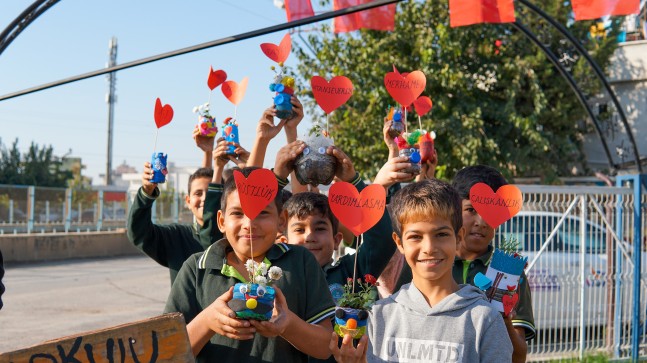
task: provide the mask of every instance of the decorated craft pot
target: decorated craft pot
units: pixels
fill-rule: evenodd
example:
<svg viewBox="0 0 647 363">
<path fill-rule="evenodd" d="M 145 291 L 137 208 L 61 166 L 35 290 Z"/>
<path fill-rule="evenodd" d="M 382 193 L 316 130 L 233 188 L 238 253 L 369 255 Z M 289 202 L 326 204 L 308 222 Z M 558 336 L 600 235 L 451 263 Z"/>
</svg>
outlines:
<svg viewBox="0 0 647 363">
<path fill-rule="evenodd" d="M 286 93 L 281 92 L 276 94 L 274 98 L 274 103 L 276 107 L 276 116 L 280 119 L 290 119 L 294 117 L 295 113 L 292 108 L 293 107 L 290 101 L 291 97 L 290 95 Z"/>
<path fill-rule="evenodd" d="M 232 122 L 227 124 L 223 125 L 222 130 L 222 136 L 225 140 L 225 141 L 234 143 L 238 145 L 240 143 L 239 138 L 238 125 Z M 227 148 L 226 153 L 231 155 L 235 154 L 236 146 L 232 145 L 228 145 Z"/>
<path fill-rule="evenodd" d="M 434 141 L 430 139 L 428 140 L 424 140 L 419 143 L 420 148 L 421 162 L 425 163 L 430 160 L 433 156 L 434 150 Z"/>
<path fill-rule="evenodd" d="M 203 116 L 199 116 L 199 126 L 201 135 L 210 137 L 214 137 L 217 135 L 218 129 L 216 124 L 216 120 L 212 117 Z"/>
<path fill-rule="evenodd" d="M 419 174 L 421 170 L 421 166 L 420 164 L 421 158 L 418 149 L 414 148 L 405 148 L 399 150 L 399 156 L 404 156 L 408 157 L 411 166 L 400 170 L 400 172 L 415 174 Z"/>
<path fill-rule="evenodd" d="M 366 333 L 368 316 L 368 311 L 363 309 L 357 309 L 345 307 L 337 307 L 335 314 L 335 323 L 334 330 L 340 337 L 344 337 L 345 334 L 349 334 L 354 339 L 359 339 Z"/>
<path fill-rule="evenodd" d="M 157 184 L 165 183 L 165 178 L 168 173 L 167 166 L 167 156 L 160 152 L 158 153 L 153 153 L 151 161 L 153 173 L 153 177 L 150 181 Z"/>
<path fill-rule="evenodd" d="M 233 299 L 228 302 L 228 306 L 235 312 L 237 318 L 241 319 L 266 321 L 271 318 L 274 306 L 275 290 L 270 286 L 248 283 L 235 283 L 233 294 Z"/>
<path fill-rule="evenodd" d="M 404 131 L 404 126 L 402 122 L 400 121 L 393 121 L 387 132 L 390 137 L 393 138 L 400 136 Z"/>
<path fill-rule="evenodd" d="M 337 159 L 333 156 L 326 153 L 327 148 L 333 144 L 331 139 L 324 136 L 314 136 L 305 141 L 306 145 L 303 151 L 295 160 L 294 170 L 298 181 L 304 185 L 310 184 L 314 186 L 319 185 L 329 185 L 334 178 L 337 166 Z"/>
</svg>

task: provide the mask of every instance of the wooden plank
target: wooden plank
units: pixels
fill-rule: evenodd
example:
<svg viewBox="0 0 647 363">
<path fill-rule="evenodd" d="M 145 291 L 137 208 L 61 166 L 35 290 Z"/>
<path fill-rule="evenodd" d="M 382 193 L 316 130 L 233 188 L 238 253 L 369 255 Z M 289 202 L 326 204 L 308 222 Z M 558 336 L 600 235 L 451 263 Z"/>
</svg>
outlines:
<svg viewBox="0 0 647 363">
<path fill-rule="evenodd" d="M 88 332 L 49 341 L 27 348 L 0 354 L 0 363 L 135 363 L 194 362 L 183 316 L 178 313 L 173 313 L 105 329 Z"/>
</svg>

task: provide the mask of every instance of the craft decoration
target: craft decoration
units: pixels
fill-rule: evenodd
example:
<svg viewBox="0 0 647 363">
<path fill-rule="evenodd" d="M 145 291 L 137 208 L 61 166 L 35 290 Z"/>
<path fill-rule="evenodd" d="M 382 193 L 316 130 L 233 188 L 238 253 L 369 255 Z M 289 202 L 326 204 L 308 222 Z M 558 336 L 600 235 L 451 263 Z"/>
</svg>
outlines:
<svg viewBox="0 0 647 363">
<path fill-rule="evenodd" d="M 425 74 L 418 70 L 408 73 L 399 73 L 394 65 L 394 71 L 386 74 L 384 78 L 384 83 L 388 93 L 390 94 L 393 99 L 404 107 L 408 106 L 418 98 L 424 90 L 426 85 L 426 79 Z"/>
<path fill-rule="evenodd" d="M 249 274 L 249 282 L 243 283 L 238 283 L 234 284 L 233 297 L 227 304 L 235 313 L 237 318 L 242 319 L 250 319 L 262 321 L 270 320 L 274 307 L 275 289 L 270 285 L 281 278 L 283 273 L 280 267 L 276 266 L 269 267 L 267 263 L 263 262 L 259 263 L 250 259 L 246 261 L 245 266 Z"/>
<path fill-rule="evenodd" d="M 341 338 L 348 334 L 354 339 L 360 339 L 366 332 L 367 326 L 368 312 L 379 296 L 375 287 L 377 282 L 376 278 L 369 274 L 365 274 L 363 283 L 360 278 L 356 280 L 360 288 L 358 292 L 354 290 L 354 279 L 349 278 L 343 288 L 343 293 L 337 301 L 337 306 L 335 314 L 335 321 L 334 330 Z"/>
<path fill-rule="evenodd" d="M 429 112 L 432 108 L 433 103 L 431 99 L 427 96 L 419 96 L 413 103 L 413 105 L 419 117 L 423 116 Z"/>
<path fill-rule="evenodd" d="M 405 130 L 405 126 L 403 122 L 403 118 L 402 111 L 400 107 L 390 107 L 387 117 L 387 120 L 392 122 L 387 132 L 390 137 L 393 138 L 400 136 Z"/>
<path fill-rule="evenodd" d="M 419 174 L 421 170 L 421 155 L 419 149 L 419 141 L 422 135 L 423 135 L 422 130 L 418 130 L 411 133 L 404 133 L 400 136 L 396 137 L 395 141 L 399 149 L 399 156 L 406 156 L 411 165 L 408 167 L 400 170 L 401 172 L 414 174 L 415 175 Z"/>
<path fill-rule="evenodd" d="M 246 178 L 242 172 L 235 170 L 233 173 L 243 213 L 251 220 L 255 218 L 267 205 L 273 201 L 277 194 L 278 190 L 278 184 L 275 176 L 273 172 L 267 169 L 254 169 Z"/>
<path fill-rule="evenodd" d="M 294 163 L 294 170 L 297 180 L 304 185 L 329 185 L 334 178 L 338 163 L 337 158 L 327 153 L 327 148 L 333 145 L 333 140 L 327 136 L 327 132 L 315 129 L 313 134 L 310 135 L 303 140 L 306 145 L 302 153 L 297 156 Z"/>
<path fill-rule="evenodd" d="M 519 300 L 518 289 L 521 276 L 527 264 L 527 257 L 520 256 L 516 251 L 518 248 L 518 242 L 513 239 L 506 241 L 505 239 L 500 248 L 495 249 L 491 258 L 486 274 L 479 273 L 474 277 L 474 282 L 477 287 L 486 292 L 486 296 L 491 305 L 506 316 L 508 316 L 514 308 Z"/>
<path fill-rule="evenodd" d="M 350 79 L 344 76 L 337 76 L 328 81 L 324 78 L 319 76 L 313 76 L 311 80 L 311 85 L 314 98 L 318 105 L 323 109 L 326 114 L 330 113 L 347 102 L 352 95 L 353 91 L 353 85 Z"/>
<path fill-rule="evenodd" d="M 235 119 L 229 117 L 224 120 L 222 130 L 222 136 L 226 142 L 234 144 L 228 144 L 227 147 L 226 154 L 233 155 L 235 154 L 235 150 L 237 146 L 240 143 L 239 138 L 239 132 L 238 125 Z"/>
<path fill-rule="evenodd" d="M 160 128 L 170 123 L 174 114 L 173 108 L 169 104 L 163 105 L 159 97 L 157 98 L 155 103 L 154 116 L 155 123 L 157 127 L 155 133 L 153 153 L 152 152 L 151 163 L 153 172 L 153 176 L 150 181 L 157 184 L 164 183 L 167 173 L 168 175 L 167 164 L 167 154 L 160 152 L 156 152 L 157 141 Z"/>
<path fill-rule="evenodd" d="M 198 114 L 198 127 L 202 136 L 215 137 L 218 131 L 216 118 L 210 114 L 211 96 L 213 90 L 226 81 L 227 75 L 225 71 L 221 70 L 216 70 L 214 71 L 211 65 L 210 68 L 207 83 L 209 90 L 209 98 L 208 102 L 202 105 L 196 106 L 193 109 L 193 113 Z"/>
<path fill-rule="evenodd" d="M 208 79 L 207 84 L 210 90 L 212 91 L 221 84 L 226 81 L 227 77 L 226 71 L 222 70 L 218 70 L 214 71 L 211 65 L 210 67 L 210 71 Z"/>
<path fill-rule="evenodd" d="M 353 184 L 345 182 L 337 182 L 331 186 L 328 195 L 329 203 L 331 210 L 341 223 L 357 236 L 361 235 L 372 227 L 382 218 L 386 202 L 386 190 L 375 183 L 366 187 L 359 193 Z"/>
<path fill-rule="evenodd" d="M 249 281 L 244 283 L 236 283 L 234 287 L 233 299 L 228 302 L 228 306 L 236 313 L 236 317 L 242 319 L 268 320 L 271 318 L 274 305 L 275 290 L 269 284 L 281 278 L 282 270 L 275 266 L 270 268 L 268 263 L 263 262 L 259 263 L 250 258 L 245 262 L 245 267 L 249 274 Z M 243 213 L 251 220 L 255 219 L 262 210 L 274 200 L 278 192 L 278 183 L 273 172 L 267 169 L 254 169 L 246 178 L 242 172 L 235 170 L 233 174 Z M 250 254 L 254 257 L 253 242 L 250 238 Z"/>
<path fill-rule="evenodd" d="M 248 83 L 248 77 L 244 77 L 240 83 L 238 83 L 232 80 L 225 81 L 222 85 L 222 91 L 224 96 L 233 104 L 237 106 L 242 100 L 245 94 Z"/>
<path fill-rule="evenodd" d="M 470 190 L 470 202 L 474 208 L 490 227 L 496 228 L 514 216 L 521 210 L 523 203 L 523 199 L 521 191 L 515 185 L 505 185 L 501 187 L 495 193 L 486 183 L 476 183 Z"/>
<path fill-rule="evenodd" d="M 423 133 L 419 140 L 419 147 L 421 159 L 421 163 L 426 163 L 434 158 L 434 142 L 436 135 L 434 131 L 428 132 L 423 131 Z"/>
<path fill-rule="evenodd" d="M 288 32 L 278 46 L 271 43 L 265 43 L 261 44 L 261 48 L 266 56 L 278 63 L 279 67 L 278 72 L 275 66 L 270 67 L 275 73 L 273 81 L 269 87 L 271 92 L 276 92 L 273 101 L 277 112 L 276 116 L 281 119 L 292 119 L 295 115 L 292 108 L 291 98 L 294 92 L 295 81 L 293 77 L 287 76 L 284 73 L 283 63 L 289 56 L 291 49 L 291 39 Z"/>
</svg>

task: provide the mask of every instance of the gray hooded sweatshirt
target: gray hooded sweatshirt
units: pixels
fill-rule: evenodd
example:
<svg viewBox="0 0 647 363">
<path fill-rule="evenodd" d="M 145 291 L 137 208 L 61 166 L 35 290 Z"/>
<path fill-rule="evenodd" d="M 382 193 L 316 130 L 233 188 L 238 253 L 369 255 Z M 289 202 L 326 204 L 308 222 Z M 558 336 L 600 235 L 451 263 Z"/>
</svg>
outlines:
<svg viewBox="0 0 647 363">
<path fill-rule="evenodd" d="M 411 283 L 404 286 L 396 293 L 385 299 L 378 301 L 372 308 L 369 318 L 368 330 L 369 344 L 367 356 L 368 362 L 483 362 L 502 363 L 511 362 L 513 349 L 501 314 L 491 307 L 480 290 L 470 285 L 461 285 L 458 291 L 446 297 L 434 307 L 430 307 L 422 293 Z"/>
</svg>

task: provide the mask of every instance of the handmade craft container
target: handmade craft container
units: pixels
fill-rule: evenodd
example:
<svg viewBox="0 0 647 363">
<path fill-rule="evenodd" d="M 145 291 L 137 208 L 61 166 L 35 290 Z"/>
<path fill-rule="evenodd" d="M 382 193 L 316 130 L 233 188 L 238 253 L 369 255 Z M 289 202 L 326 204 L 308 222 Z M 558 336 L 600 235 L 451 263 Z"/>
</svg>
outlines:
<svg viewBox="0 0 647 363">
<path fill-rule="evenodd" d="M 233 299 L 228 302 L 228 306 L 235 312 L 237 318 L 249 320 L 258 320 L 265 321 L 269 320 L 272 316 L 274 305 L 275 290 L 271 286 L 261 285 L 254 283 L 238 283 L 234 285 Z"/>
<path fill-rule="evenodd" d="M 166 177 L 168 173 L 167 166 L 167 156 L 161 152 L 157 153 L 153 153 L 151 161 L 153 172 L 153 177 L 150 181 L 157 184 L 165 183 Z"/>
</svg>

